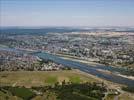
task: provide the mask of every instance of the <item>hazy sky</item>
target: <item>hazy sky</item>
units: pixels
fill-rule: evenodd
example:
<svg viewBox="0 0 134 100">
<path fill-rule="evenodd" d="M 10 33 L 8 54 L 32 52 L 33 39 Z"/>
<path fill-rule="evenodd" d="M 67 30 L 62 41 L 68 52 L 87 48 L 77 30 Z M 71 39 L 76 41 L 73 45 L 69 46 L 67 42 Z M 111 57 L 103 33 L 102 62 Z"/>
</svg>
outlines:
<svg viewBox="0 0 134 100">
<path fill-rule="evenodd" d="M 0 26 L 108 26 L 134 26 L 134 0 L 0 0 Z"/>
</svg>

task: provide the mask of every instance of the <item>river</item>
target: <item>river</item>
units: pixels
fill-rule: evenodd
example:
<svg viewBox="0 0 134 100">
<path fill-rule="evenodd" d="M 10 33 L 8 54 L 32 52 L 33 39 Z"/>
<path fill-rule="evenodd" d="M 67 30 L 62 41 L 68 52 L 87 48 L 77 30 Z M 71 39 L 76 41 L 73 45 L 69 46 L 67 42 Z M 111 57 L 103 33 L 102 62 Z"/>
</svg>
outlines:
<svg viewBox="0 0 134 100">
<path fill-rule="evenodd" d="M 129 86 L 133 86 L 134 84 L 134 80 L 129 79 L 124 77 L 119 76 L 115 74 L 109 74 L 96 70 L 99 69 L 99 66 L 95 67 L 93 67 L 89 65 L 84 64 L 76 61 L 72 61 L 67 59 L 63 59 L 55 55 L 50 54 L 45 52 L 41 52 L 40 54 L 39 52 L 37 53 L 33 54 L 41 58 L 42 59 L 46 60 L 50 60 L 63 65 L 66 66 L 67 66 L 78 69 L 82 71 L 96 76 L 100 78 L 105 79 L 109 81 L 115 82 L 116 83 L 123 84 Z M 100 68 L 102 67 L 104 71 L 105 70 L 109 70 L 109 67 L 106 66 L 100 66 Z M 112 70 L 111 67 L 110 70 Z"/>
<path fill-rule="evenodd" d="M 84 64 L 79 62 L 66 59 L 61 58 L 58 56 L 51 54 L 50 54 L 46 52 L 35 52 L 37 53 L 33 53 L 33 55 L 37 56 L 42 59 L 46 60 L 50 60 L 56 63 L 63 64 L 61 65 L 67 66 L 69 67 L 78 69 L 82 71 L 93 75 L 98 77 L 112 82 L 121 84 L 129 86 L 134 86 L 134 80 L 130 79 L 120 76 L 116 75 L 118 74 L 114 74 L 110 73 L 110 74 L 97 70 L 99 69 L 102 69 L 106 71 L 107 71 L 107 70 L 112 72 L 116 70 L 118 73 L 118 69 L 106 66 L 99 66 L 99 65 L 95 67 L 89 66 L 91 65 Z M 0 50 L 4 50 L 11 51 L 19 52 L 19 50 L 18 49 L 4 48 L 0 48 Z M 23 49 L 23 53 L 26 53 L 28 52 L 25 52 Z M 20 52 L 22 53 L 21 49 Z"/>
</svg>

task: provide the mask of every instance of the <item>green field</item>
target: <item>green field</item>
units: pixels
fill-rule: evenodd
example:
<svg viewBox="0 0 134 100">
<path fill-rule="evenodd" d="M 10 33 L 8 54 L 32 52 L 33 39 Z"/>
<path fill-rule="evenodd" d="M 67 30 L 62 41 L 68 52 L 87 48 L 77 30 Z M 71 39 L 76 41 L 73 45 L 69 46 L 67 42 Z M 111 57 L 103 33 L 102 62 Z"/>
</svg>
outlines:
<svg viewBox="0 0 134 100">
<path fill-rule="evenodd" d="M 79 72 L 72 70 L 70 71 L 45 71 L 47 72 L 41 71 L 34 71 L 32 72 L 28 71 L 24 71 L 10 72 L 0 72 L 0 82 L 1 86 L 24 86 L 26 87 L 37 86 L 52 85 L 56 83 L 57 82 L 61 83 L 64 79 L 67 82 L 79 83 L 84 82 L 91 82 L 96 81 L 95 79 L 88 76 Z"/>
<path fill-rule="evenodd" d="M 35 88 L 34 90 L 30 87 L 36 87 L 41 89 L 42 90 L 45 85 L 46 86 L 55 86 L 55 85 L 58 81 L 58 84 L 63 84 L 63 82 L 70 83 L 68 82 L 72 82 L 72 84 L 79 84 L 87 82 L 96 82 L 97 80 L 91 77 L 90 76 L 75 70 L 66 70 L 62 71 L 25 71 L 7 72 L 0 72 L 0 87 L 1 85 L 0 92 L 0 99 L 3 100 L 28 100 L 32 97 L 35 100 L 43 100 L 41 99 L 45 98 L 45 100 L 58 100 L 57 98 L 59 97 L 59 100 L 61 100 L 63 99 L 65 95 L 69 95 L 68 99 L 77 98 L 77 100 L 83 99 L 88 100 L 88 98 L 92 98 L 90 96 L 88 97 L 76 91 L 79 91 L 76 89 L 72 89 L 72 86 L 70 85 L 61 87 L 61 86 L 51 89 L 45 89 L 48 91 L 43 91 L 43 94 L 41 95 L 37 95 L 37 93 L 35 97 L 35 92 L 32 91 L 36 90 Z M 71 93 L 72 90 L 77 92 L 75 92 Z M 40 89 L 39 91 L 37 90 L 39 93 Z M 41 86 L 42 88 L 40 88 Z M 76 87 L 77 89 L 77 86 Z"/>
<path fill-rule="evenodd" d="M 6 72 L 0 72 L 0 100 L 30 100 L 28 99 L 32 98 L 32 100 L 98 100 L 98 98 L 102 98 L 102 97 L 104 90 L 99 86 L 93 85 L 94 83 L 99 81 L 95 78 L 79 71 L 77 70 L 65 70 L 63 71 L 26 71 Z M 119 100 L 124 100 L 123 98 L 127 98 L 125 100 L 131 100 L 132 98 L 132 96 L 130 96 L 126 95 L 127 96 L 123 97 L 125 95 L 120 95 L 119 97 L 118 95 Z M 108 100 L 113 100 L 114 96 L 109 96 L 105 99 Z M 41 92 L 43 94 L 39 95 L 37 94 Z M 67 84 L 63 84 L 64 81 Z M 85 82 L 89 82 L 91 84 L 89 84 Z M 58 83 L 60 85 L 55 85 Z"/>
</svg>

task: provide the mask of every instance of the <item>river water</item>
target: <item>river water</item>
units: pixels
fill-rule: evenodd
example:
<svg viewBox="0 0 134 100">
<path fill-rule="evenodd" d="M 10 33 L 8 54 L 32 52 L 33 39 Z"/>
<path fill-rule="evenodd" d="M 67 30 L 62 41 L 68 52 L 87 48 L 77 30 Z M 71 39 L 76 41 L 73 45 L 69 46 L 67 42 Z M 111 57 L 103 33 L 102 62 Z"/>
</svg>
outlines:
<svg viewBox="0 0 134 100">
<path fill-rule="evenodd" d="M 82 71 L 96 76 L 100 78 L 105 79 L 109 81 L 115 82 L 116 83 L 123 84 L 129 86 L 134 86 L 134 80 L 133 80 L 119 76 L 115 74 L 108 74 L 97 70 L 100 69 L 113 71 L 117 70 L 118 72 L 118 69 L 106 66 L 101 66 L 93 67 L 89 65 L 84 64 L 79 62 L 66 59 L 61 58 L 55 55 L 50 54 L 45 52 L 41 52 L 39 53 L 40 52 L 33 54 L 41 58 L 42 59 L 46 60 L 50 60 L 63 65 L 66 66 L 67 66 L 78 69 Z"/>
<path fill-rule="evenodd" d="M 69 67 L 78 69 L 82 71 L 93 75 L 106 80 L 117 83 L 122 84 L 129 86 L 134 86 L 134 80 L 119 76 L 115 74 L 108 74 L 104 72 L 97 70 L 99 69 L 103 69 L 104 71 L 108 71 L 107 70 L 111 72 L 115 72 L 114 71 L 121 73 L 119 72 L 123 70 L 124 69 L 115 68 L 108 66 L 99 66 L 99 65 L 95 67 L 85 64 L 79 62 L 66 59 L 61 58 L 55 55 L 50 54 L 46 52 L 38 52 L 31 54 L 37 56 L 40 58 L 46 60 L 50 60 L 56 63 L 63 64 L 61 65 L 67 66 Z M 14 49 L 10 48 L 1 48 L 0 46 L 0 50 L 15 51 L 13 52 L 27 53 L 27 51 L 15 49 L 13 48 Z"/>
</svg>

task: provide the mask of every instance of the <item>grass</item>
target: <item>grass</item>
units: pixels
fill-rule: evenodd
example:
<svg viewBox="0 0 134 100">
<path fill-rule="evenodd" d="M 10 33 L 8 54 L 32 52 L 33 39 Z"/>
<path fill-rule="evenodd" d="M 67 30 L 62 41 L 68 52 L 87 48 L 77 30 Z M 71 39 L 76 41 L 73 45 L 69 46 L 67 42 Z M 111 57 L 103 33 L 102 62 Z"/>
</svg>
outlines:
<svg viewBox="0 0 134 100">
<path fill-rule="evenodd" d="M 7 91 L 6 92 L 0 91 L 0 100 L 22 100 L 22 99 L 16 96 L 14 96 L 11 94 L 12 93 L 6 90 L 3 91 Z"/>
<path fill-rule="evenodd" d="M 0 100 L 23 100 L 30 100 L 28 99 L 35 95 L 34 94 L 29 88 L 35 86 L 35 87 L 51 85 L 55 84 L 56 82 L 60 82 L 60 83 L 65 80 L 66 82 L 70 81 L 74 83 L 89 82 L 96 82 L 97 80 L 87 75 L 75 70 L 66 70 L 62 71 L 25 71 L 7 72 L 0 72 L 0 85 L 3 86 L 11 86 L 11 88 L 7 90 L 3 90 L 8 92 L 4 92 L 0 90 Z M 55 92 L 50 91 L 47 93 L 46 91 L 42 96 L 38 95 L 32 100 L 41 100 L 45 98 L 47 100 L 57 100 L 57 94 L 55 94 Z M 72 96 L 72 95 L 77 97 L 76 94 L 68 94 L 68 96 Z M 77 96 L 81 99 L 83 99 L 87 97 Z M 21 87 L 17 87 L 17 86 L 21 86 Z M 24 88 L 25 86 L 27 88 Z M 23 85 L 24 87 L 22 87 Z"/>
<path fill-rule="evenodd" d="M 16 96 L 24 99 L 24 100 L 28 100 L 34 96 L 34 93 L 28 89 L 23 87 L 19 88 L 21 87 L 11 87 L 9 90 L 12 94 Z"/>
<path fill-rule="evenodd" d="M 76 83 L 80 83 L 82 80 L 81 81 L 80 77 L 76 76 L 72 77 L 70 79 L 71 82 Z"/>
<path fill-rule="evenodd" d="M 89 82 L 97 82 L 97 79 L 95 79 L 86 74 L 79 72 L 81 71 L 71 70 L 68 71 L 66 70 L 62 71 L 25 71 L 7 72 L 0 72 L 0 85 L 2 86 L 24 86 L 29 88 L 33 86 L 37 87 L 47 85 L 51 85 L 56 83 L 54 82 L 62 82 L 64 79 L 67 83 L 67 81 L 70 81 L 74 83 Z M 20 88 L 15 89 L 12 87 L 12 89 L 8 90 L 7 93 L 4 92 L 0 90 L 0 100 L 8 100 L 6 99 L 13 100 L 23 100 L 20 98 L 26 99 L 31 97 L 32 96 L 31 89 L 23 89 L 22 87 Z M 70 92 L 66 94 L 67 89 L 65 92 L 66 93 L 63 95 L 61 95 L 59 100 L 69 100 L 67 99 L 73 100 L 72 98 L 76 97 L 75 100 L 76 100 L 77 97 L 77 100 L 86 100 L 95 99 L 93 98 L 88 97 L 88 98 L 82 94 L 76 93 L 74 92 L 73 91 L 71 95 Z M 54 93 L 58 93 L 53 91 L 49 91 L 42 94 L 44 95 L 38 95 L 31 100 L 41 100 L 45 98 L 47 99 L 45 100 L 58 100 L 57 98 L 57 94 Z M 122 94 L 124 95 L 119 95 L 119 100 L 133 100 L 134 98 L 131 96 L 127 94 Z M 111 96 L 106 99 L 107 100 L 113 100 L 114 96 Z M 64 93 L 64 91 L 61 91 L 60 89 L 59 93 Z M 69 98 L 63 99 L 63 98 L 67 96 Z M 24 95 L 27 94 L 29 94 L 26 96 Z M 24 92 L 25 94 L 23 94 Z"/>
<path fill-rule="evenodd" d="M 3 86 L 1 91 L 0 89 L 0 100 L 23 100 L 21 99 L 25 100 L 28 100 L 33 97 L 35 96 L 35 92 L 34 94 L 30 89 L 22 87 L 6 87 L 5 89 Z"/>
<path fill-rule="evenodd" d="M 58 82 L 57 81 L 57 77 L 55 76 L 50 76 L 46 78 L 46 83 L 51 84 Z"/>
<path fill-rule="evenodd" d="M 55 98 L 57 98 L 56 94 L 52 92 L 48 92 L 48 91 L 42 94 L 44 95 L 41 96 L 37 96 L 31 100 L 58 100 Z"/>
<path fill-rule="evenodd" d="M 8 72 L 0 72 L 0 85 L 7 86 L 26 86 L 24 87 L 38 86 L 51 85 L 56 83 L 57 82 L 62 82 L 63 80 L 67 81 L 71 81 L 77 83 L 88 81 L 86 82 L 92 82 L 97 81 L 97 80 L 93 78 L 88 76 L 88 75 L 83 74 L 74 70 L 69 70 L 71 71 L 46 71 L 48 72 L 40 71 L 34 71 L 32 72 L 28 71 L 24 71 Z"/>
</svg>

